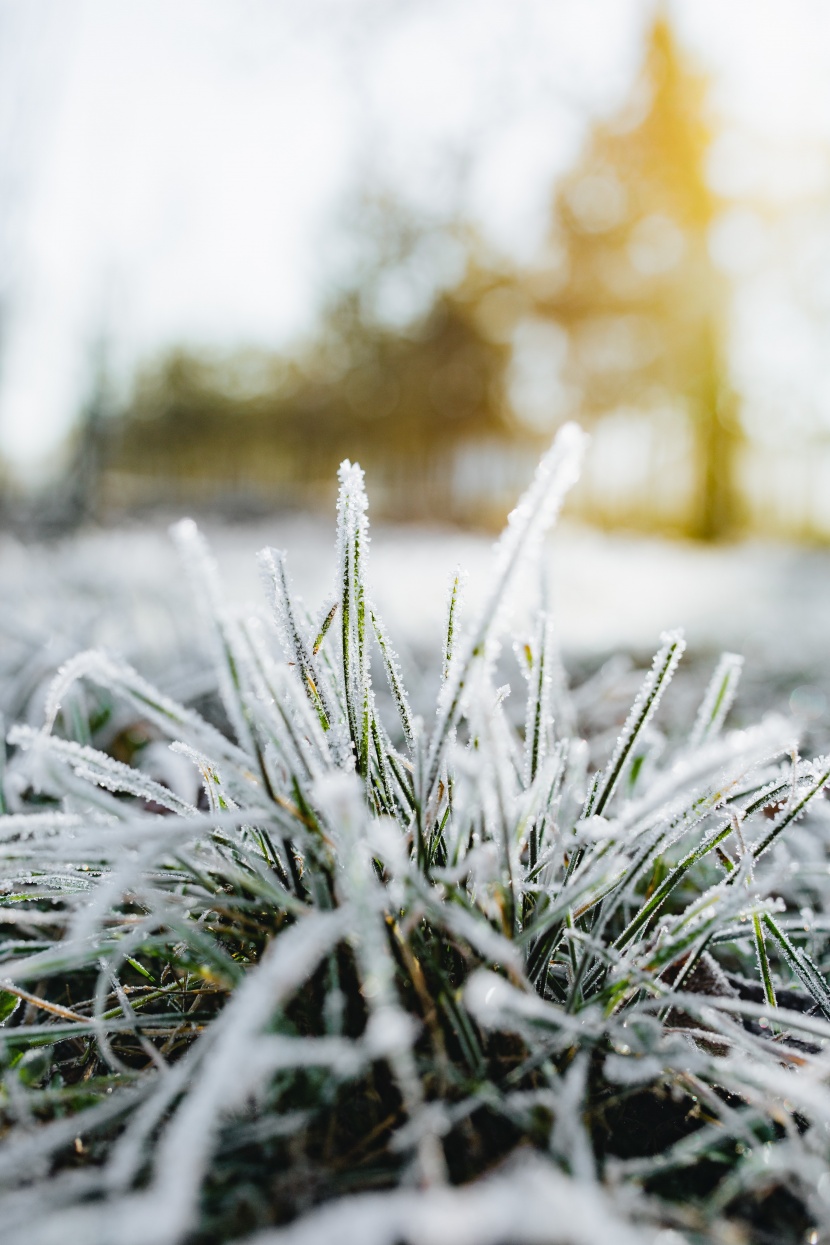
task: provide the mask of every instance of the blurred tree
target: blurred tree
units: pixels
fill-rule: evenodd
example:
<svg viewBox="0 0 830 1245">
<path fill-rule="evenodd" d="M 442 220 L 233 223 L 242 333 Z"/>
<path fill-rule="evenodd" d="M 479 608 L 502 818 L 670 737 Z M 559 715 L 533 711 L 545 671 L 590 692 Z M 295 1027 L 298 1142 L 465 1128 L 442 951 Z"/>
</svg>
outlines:
<svg viewBox="0 0 830 1245">
<path fill-rule="evenodd" d="M 707 184 L 704 167 L 710 137 L 703 120 L 705 81 L 687 68 L 664 17 L 650 31 L 643 70 L 619 115 L 595 127 L 578 166 L 556 187 L 547 257 L 524 272 L 499 267 L 470 234 L 441 222 L 419 220 L 384 196 L 363 196 L 348 223 L 348 277 L 331 301 L 311 342 L 291 356 L 245 353 L 213 360 L 179 351 L 143 371 L 124 419 L 114 421 L 104 447 L 104 467 L 121 492 L 130 480 L 147 499 L 179 500 L 182 482 L 205 501 L 310 503 L 328 493 L 328 483 L 342 457 L 358 458 L 373 475 L 373 496 L 396 517 L 495 518 L 502 498 L 493 499 L 492 514 L 454 508 L 454 469 L 466 447 L 486 443 L 503 459 L 506 444 L 534 441 L 510 404 L 517 354 L 537 352 L 548 382 L 555 365 L 560 407 L 540 409 L 539 430 L 569 412 L 590 423 L 626 407 L 675 428 L 680 407 L 692 432 L 696 497 L 688 527 L 697 537 L 716 538 L 729 530 L 734 520 L 733 465 L 737 435 L 724 352 L 729 287 L 709 256 L 709 231 L 720 205 Z M 640 514 L 655 520 L 646 498 Z"/>
<path fill-rule="evenodd" d="M 358 290 L 349 290 L 333 301 L 314 340 L 294 356 L 247 352 L 213 360 L 179 350 L 141 372 L 129 407 L 118 420 L 109 421 L 103 451 L 104 474 L 120 488 L 128 478 L 146 500 L 179 499 L 183 485 L 206 502 L 307 504 L 328 493 L 338 464 L 345 457 L 359 460 L 370 473 L 380 508 L 400 518 L 470 517 L 453 513 L 454 450 L 476 439 L 507 436 L 509 424 L 503 384 L 510 348 L 490 342 L 479 329 L 474 308 L 452 292 L 437 293 L 420 316 L 399 327 L 373 316 L 374 284 L 365 281 Z"/>
<path fill-rule="evenodd" d="M 478 313 L 477 284 L 466 279 L 475 245 L 459 226 L 418 218 L 389 196 L 365 194 L 345 209 L 346 268 L 333 292 L 311 339 L 290 353 L 244 350 L 222 356 L 176 350 L 140 370 L 129 404 L 116 419 L 104 420 L 101 446 L 103 507 L 187 500 L 241 512 L 276 505 L 314 505 L 329 497 L 340 460 L 357 458 L 369 472 L 375 509 L 399 519 L 503 520 L 505 497 L 489 497 L 487 483 L 460 499 L 456 482 L 468 446 L 484 447 L 503 466 L 502 448 L 515 430 L 505 389 L 511 345 L 486 333 Z"/>
<path fill-rule="evenodd" d="M 658 413 L 680 403 L 692 424 L 698 497 L 691 530 L 701 538 L 716 538 L 729 530 L 734 520 L 733 462 L 737 433 L 725 355 L 728 286 L 709 256 L 709 229 L 720 205 L 707 184 L 704 165 L 710 137 L 704 122 L 704 80 L 687 69 L 667 20 L 659 16 L 651 30 L 643 70 L 622 112 L 595 128 L 578 166 L 558 186 L 553 209 L 550 264 L 526 275 L 523 288 L 532 315 L 553 321 L 568 335 L 561 377 L 580 418 L 595 419 L 622 406 Z"/>
</svg>

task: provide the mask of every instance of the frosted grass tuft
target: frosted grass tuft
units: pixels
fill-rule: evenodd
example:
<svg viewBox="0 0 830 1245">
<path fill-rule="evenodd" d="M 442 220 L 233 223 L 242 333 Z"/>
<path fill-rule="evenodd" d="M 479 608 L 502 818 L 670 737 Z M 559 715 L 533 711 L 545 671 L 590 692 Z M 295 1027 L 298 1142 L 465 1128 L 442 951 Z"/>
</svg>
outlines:
<svg viewBox="0 0 830 1245">
<path fill-rule="evenodd" d="M 561 431 L 496 546 L 491 582 L 480 610 L 461 611 L 463 576 L 455 573 L 434 672 L 441 685 L 430 730 L 413 713 L 405 672 L 367 588 L 368 504 L 360 467 L 340 467 L 336 581 L 317 612 L 294 597 L 283 551 L 260 553 L 267 610 L 248 618 L 227 607 L 209 547 L 190 520 L 173 531 L 213 643 L 214 667 L 200 685 L 219 689 L 200 715 L 106 652 L 85 651 L 60 666 L 38 722 L 11 726 L 0 790 L 0 1217 L 9 1245 L 94 1240 L 130 1245 L 357 1240 L 382 1244 L 710 1241 L 795 1242 L 830 1229 L 827 1062 L 830 1033 L 830 822 L 825 803 L 830 761 L 800 758 L 793 724 L 775 716 L 736 731 L 728 728 L 742 660 L 724 653 L 686 730 L 657 729 L 685 644 L 680 631 L 664 635 L 629 714 L 612 735 L 583 739 L 584 722 L 601 715 L 611 673 L 569 695 L 544 584 L 529 635 L 508 635 L 520 576 L 541 573 L 542 542 L 577 474 L 585 436 L 571 424 Z M 148 763 L 167 747 L 196 772 L 189 800 Z M 518 661 L 510 699 L 495 658 L 506 637 Z"/>
</svg>

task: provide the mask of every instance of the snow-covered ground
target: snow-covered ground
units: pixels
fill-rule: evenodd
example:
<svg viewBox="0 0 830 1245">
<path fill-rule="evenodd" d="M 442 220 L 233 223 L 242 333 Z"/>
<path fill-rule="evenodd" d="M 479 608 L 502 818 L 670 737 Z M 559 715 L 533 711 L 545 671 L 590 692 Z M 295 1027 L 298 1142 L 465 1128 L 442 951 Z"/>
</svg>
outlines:
<svg viewBox="0 0 830 1245">
<path fill-rule="evenodd" d="M 551 539 L 547 550 L 552 594 L 565 656 L 580 664 L 620 649 L 642 655 L 655 648 L 662 629 L 681 624 L 686 630 L 692 655 L 728 647 L 746 655 L 749 678 L 796 688 L 793 708 L 817 722 L 824 719 L 830 690 L 830 551 L 783 545 L 746 543 L 714 547 L 600 532 L 564 523 Z M 0 611 L 3 634 L 24 630 L 39 642 L 40 665 L 57 664 L 78 647 L 102 644 L 150 667 L 162 666 L 173 649 L 187 654 L 192 647 L 192 601 L 163 521 L 109 531 L 90 530 L 52 545 L 24 547 L 7 537 L 0 541 L 0 566 L 5 602 Z M 369 572 L 374 597 L 396 642 L 405 650 L 436 653 L 440 644 L 449 578 L 459 564 L 469 572 L 468 605 L 472 609 L 487 587 L 493 541 L 486 535 L 455 530 L 386 526 L 373 528 Z M 286 549 L 296 589 L 314 610 L 333 589 L 334 521 L 290 515 L 243 525 L 222 525 L 211 519 L 202 525 L 214 549 L 230 601 L 253 603 L 261 599 L 255 552 L 267 543 Z M 530 585 L 521 585 L 516 594 L 516 625 L 534 598 Z"/>
</svg>

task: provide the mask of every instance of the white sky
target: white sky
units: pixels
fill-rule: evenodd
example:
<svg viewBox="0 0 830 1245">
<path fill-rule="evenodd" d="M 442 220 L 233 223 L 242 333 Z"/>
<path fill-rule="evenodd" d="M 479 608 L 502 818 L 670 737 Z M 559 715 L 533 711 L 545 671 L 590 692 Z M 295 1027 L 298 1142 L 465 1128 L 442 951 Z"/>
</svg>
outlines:
<svg viewBox="0 0 830 1245">
<path fill-rule="evenodd" d="M 91 347 L 103 330 L 123 375 L 137 359 L 171 342 L 278 345 L 307 330 L 336 263 L 342 209 L 367 176 L 384 181 L 411 203 L 440 215 L 458 207 L 474 218 L 496 246 L 517 255 L 530 254 L 542 236 L 551 181 L 574 158 L 590 114 L 614 108 L 636 69 L 651 0 L 105 0 L 0 0 L 0 296 L 9 299 L 0 367 L 0 452 L 30 475 L 43 466 L 69 427 L 88 380 Z M 822 211 L 804 202 L 826 189 L 830 127 L 830 5 L 824 0 L 679 0 L 672 7 L 681 31 L 714 75 L 713 103 L 726 129 L 711 162 L 715 182 L 744 204 L 723 224 L 722 249 L 741 284 L 736 306 L 736 372 L 760 393 L 758 353 L 778 367 L 782 385 L 800 367 L 803 406 L 830 420 L 830 330 L 801 304 L 830 315 L 830 246 L 803 239 L 822 237 Z M 778 204 L 779 216 L 771 225 L 753 206 L 759 194 Z M 765 263 L 783 245 L 796 267 Z"/>
</svg>

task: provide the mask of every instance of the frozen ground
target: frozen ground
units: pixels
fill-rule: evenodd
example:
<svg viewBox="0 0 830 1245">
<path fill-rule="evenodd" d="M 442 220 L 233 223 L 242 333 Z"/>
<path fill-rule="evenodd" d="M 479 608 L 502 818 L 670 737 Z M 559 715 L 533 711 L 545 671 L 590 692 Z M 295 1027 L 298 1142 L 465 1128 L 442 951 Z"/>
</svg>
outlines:
<svg viewBox="0 0 830 1245">
<path fill-rule="evenodd" d="M 830 551 L 754 542 L 717 547 L 601 533 L 565 523 L 549 543 L 551 585 L 565 658 L 583 668 L 620 649 L 642 657 L 654 649 L 664 627 L 685 626 L 691 654 L 708 660 L 714 649 L 731 648 L 746 655 L 747 690 L 767 686 L 777 704 L 794 690 L 791 707 L 819 730 L 825 726 L 830 693 Z M 0 571 L 5 590 L 1 618 L 6 638 L 3 665 L 7 670 L 13 645 L 32 649 L 30 679 L 42 668 L 58 664 L 78 648 L 101 644 L 125 654 L 152 674 L 155 667 L 168 669 L 174 652 L 186 684 L 193 650 L 192 605 L 163 521 L 141 527 L 87 532 L 49 546 L 23 547 L 7 537 L 0 544 Z M 488 536 L 444 529 L 383 526 L 373 529 L 369 575 L 375 599 L 398 646 L 414 654 L 438 651 L 449 578 L 458 564 L 469 571 L 468 600 L 474 604 L 486 586 L 493 542 Z M 267 543 L 286 549 L 296 588 L 314 610 L 333 588 L 333 521 L 285 515 L 253 524 L 223 526 L 213 521 L 204 522 L 232 602 L 255 602 L 260 598 L 255 552 Z M 533 596 L 527 585 L 516 608 L 517 626 Z"/>
</svg>

